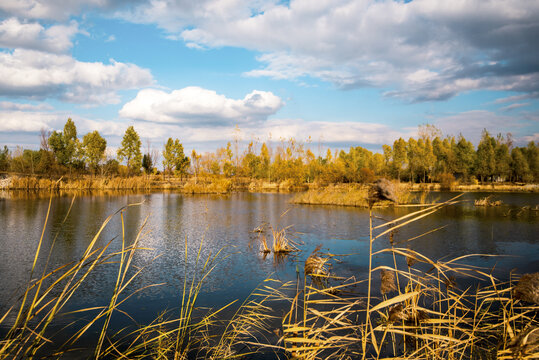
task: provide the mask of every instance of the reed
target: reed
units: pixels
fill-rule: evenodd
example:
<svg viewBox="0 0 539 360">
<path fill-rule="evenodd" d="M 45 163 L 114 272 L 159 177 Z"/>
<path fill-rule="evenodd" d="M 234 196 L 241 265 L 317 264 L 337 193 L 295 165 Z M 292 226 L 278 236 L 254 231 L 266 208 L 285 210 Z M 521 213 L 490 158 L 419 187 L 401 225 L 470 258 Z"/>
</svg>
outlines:
<svg viewBox="0 0 539 360">
<path fill-rule="evenodd" d="M 491 207 L 498 206 L 502 205 L 503 202 L 500 200 L 496 200 L 498 201 L 491 200 L 491 196 L 488 196 L 483 198 L 475 200 L 474 203 L 475 206 L 480 206 Z"/>
<path fill-rule="evenodd" d="M 292 227 L 290 226 L 277 230 L 272 227 L 271 229 L 272 239 L 272 249 L 275 254 L 286 254 L 292 252 L 299 251 L 297 243 L 292 240 L 288 232 L 287 231 Z"/>
<path fill-rule="evenodd" d="M 368 254 L 373 258 L 383 254 L 389 254 L 407 259 L 405 269 L 398 269 L 397 262 L 370 268 L 369 274 L 380 271 L 382 300 L 372 295 L 370 278 L 359 281 L 347 279 L 337 284 L 320 289 L 311 286 L 305 281 L 304 288 L 298 291 L 289 312 L 284 319 L 285 348 L 297 359 L 353 359 L 357 358 L 374 359 L 530 359 L 537 358 L 539 323 L 535 301 L 538 291 L 536 274 L 524 275 L 517 286 L 500 281 L 483 269 L 464 264 L 468 258 L 486 255 L 472 254 L 445 261 L 434 261 L 411 249 L 391 246 Z M 380 241 L 398 228 L 419 220 L 459 200 L 455 198 L 444 203 L 431 206 L 379 225 L 371 225 L 371 242 Z M 477 288 L 458 288 L 455 276 L 481 281 Z M 316 271 L 318 265 L 316 254 L 310 256 L 305 263 L 307 275 Z M 356 296 L 352 289 L 367 282 L 367 297 Z M 393 292 L 397 293 L 391 297 L 386 296 Z M 297 315 L 298 308 L 304 313 Z"/>
<path fill-rule="evenodd" d="M 10 183 L 5 187 L 10 190 L 24 190 L 28 191 L 47 190 L 53 189 L 58 191 L 89 190 L 138 190 L 156 188 L 161 188 L 156 181 L 144 176 L 134 177 L 85 177 L 69 179 L 63 178 L 57 180 L 53 180 L 44 178 L 28 177 L 19 177 L 15 176 L 10 178 Z"/>
<path fill-rule="evenodd" d="M 221 178 L 209 178 L 207 179 L 199 179 L 195 182 L 194 180 L 190 180 L 184 184 L 180 191 L 191 194 L 224 194 L 228 193 L 233 190 L 233 185 L 231 179 Z"/>
</svg>

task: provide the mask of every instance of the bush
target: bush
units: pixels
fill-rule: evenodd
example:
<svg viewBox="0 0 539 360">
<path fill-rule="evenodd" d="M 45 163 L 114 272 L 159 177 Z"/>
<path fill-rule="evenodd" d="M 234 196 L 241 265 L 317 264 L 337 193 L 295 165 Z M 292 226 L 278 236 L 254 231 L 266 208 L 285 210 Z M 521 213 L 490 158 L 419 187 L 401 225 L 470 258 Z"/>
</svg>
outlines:
<svg viewBox="0 0 539 360">
<path fill-rule="evenodd" d="M 443 173 L 439 176 L 439 180 L 441 187 L 442 190 L 449 190 L 453 189 L 455 182 L 455 177 L 450 173 Z"/>
</svg>

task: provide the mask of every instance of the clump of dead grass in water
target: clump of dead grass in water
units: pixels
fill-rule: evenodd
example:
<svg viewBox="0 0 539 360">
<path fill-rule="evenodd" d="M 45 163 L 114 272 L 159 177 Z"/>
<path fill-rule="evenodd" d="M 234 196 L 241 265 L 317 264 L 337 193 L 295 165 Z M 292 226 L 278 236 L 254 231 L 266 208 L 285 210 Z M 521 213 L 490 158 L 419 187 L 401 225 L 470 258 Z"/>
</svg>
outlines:
<svg viewBox="0 0 539 360">
<path fill-rule="evenodd" d="M 492 198 L 489 194 L 489 196 L 479 199 L 478 199 L 474 201 L 474 205 L 477 206 L 493 207 L 502 205 L 504 203 L 500 200 L 495 201 L 490 199 Z"/>
<path fill-rule="evenodd" d="M 289 233 L 286 232 L 292 227 L 291 225 L 281 229 L 277 230 L 271 227 L 271 232 L 273 240 L 272 243 L 272 249 L 275 254 L 287 254 L 287 253 L 299 251 L 298 244 L 292 240 Z"/>
</svg>

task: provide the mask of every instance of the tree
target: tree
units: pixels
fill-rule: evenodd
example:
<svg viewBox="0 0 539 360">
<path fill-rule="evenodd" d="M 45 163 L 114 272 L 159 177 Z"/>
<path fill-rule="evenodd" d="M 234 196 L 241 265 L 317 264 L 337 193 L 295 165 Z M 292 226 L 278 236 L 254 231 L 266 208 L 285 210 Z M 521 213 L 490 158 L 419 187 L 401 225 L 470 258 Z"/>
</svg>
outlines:
<svg viewBox="0 0 539 360">
<path fill-rule="evenodd" d="M 534 141 L 530 141 L 525 149 L 526 156 L 530 172 L 534 179 L 534 181 L 539 181 L 539 150 Z"/>
<path fill-rule="evenodd" d="M 414 138 L 409 138 L 406 148 L 406 153 L 408 161 L 408 167 L 410 174 L 410 181 L 415 183 L 415 176 L 420 168 L 420 163 L 421 159 L 419 154 L 418 143 Z"/>
<path fill-rule="evenodd" d="M 495 152 L 496 142 L 494 138 L 493 139 L 485 128 L 482 133 L 482 137 L 477 149 L 476 164 L 476 172 L 480 177 L 482 182 L 486 178 L 493 176 L 496 170 L 496 163 Z"/>
<path fill-rule="evenodd" d="M 10 155 L 9 150 L 6 145 L 3 149 L 4 150 L 0 151 L 0 171 L 8 171 L 10 162 Z"/>
<path fill-rule="evenodd" d="M 385 145 L 382 146 L 383 150 L 384 164 L 384 169 L 383 171 L 385 174 L 390 173 L 391 163 L 393 154 L 392 153 L 392 149 L 390 145 L 383 144 Z"/>
<path fill-rule="evenodd" d="M 442 137 L 442 131 L 435 126 L 436 125 L 428 124 L 423 124 L 418 126 L 418 133 L 419 139 L 421 139 L 424 141 L 429 140 L 433 141 L 432 140 L 437 137 Z"/>
<path fill-rule="evenodd" d="M 193 169 L 193 170 L 195 177 L 195 184 L 197 183 L 197 179 L 200 172 L 201 161 L 201 155 L 196 153 L 195 149 L 193 149 L 191 155 L 191 162 Z"/>
<path fill-rule="evenodd" d="M 408 161 L 406 147 L 407 149 L 407 145 L 405 140 L 401 138 L 397 139 L 399 140 L 394 141 L 392 154 L 393 162 L 392 161 L 393 168 L 397 175 L 398 180 L 400 181 L 401 172 Z"/>
<path fill-rule="evenodd" d="M 271 180 L 271 158 L 270 151 L 266 143 L 263 143 L 261 147 L 260 154 L 260 162 L 258 174 L 259 179 L 260 178 L 266 178 L 269 183 Z"/>
<path fill-rule="evenodd" d="M 146 153 L 143 155 L 142 162 L 142 166 L 146 174 L 150 174 L 151 173 L 153 169 L 153 165 L 152 158 L 150 154 L 151 153 Z"/>
<path fill-rule="evenodd" d="M 135 130 L 133 126 L 129 126 L 126 131 L 122 140 L 121 146 L 117 153 L 119 161 L 122 162 L 125 160 L 128 168 L 129 173 L 133 172 L 138 173 L 142 165 L 141 141 L 139 136 Z"/>
<path fill-rule="evenodd" d="M 78 147 L 77 130 L 75 125 L 71 118 L 69 118 L 64 126 L 63 132 L 54 131 L 48 138 L 48 142 L 57 160 L 57 162 L 72 169 Z"/>
<path fill-rule="evenodd" d="M 40 147 L 42 150 L 49 151 L 51 150 L 49 144 L 48 140 L 51 134 L 51 132 L 42 127 L 40 131 Z"/>
<path fill-rule="evenodd" d="M 106 140 L 101 136 L 97 130 L 87 134 L 83 138 L 82 147 L 85 161 L 87 162 L 91 171 L 95 174 L 97 171 L 99 164 L 104 158 L 106 147 Z"/>
<path fill-rule="evenodd" d="M 510 177 L 511 173 L 511 156 L 509 151 L 509 147 L 503 140 L 503 136 L 502 138 L 501 133 L 496 141 L 495 154 L 495 159 L 496 165 L 495 174 L 505 180 Z"/>
<path fill-rule="evenodd" d="M 182 177 L 186 172 L 186 171 L 189 166 L 190 162 L 189 158 L 185 156 L 183 146 L 178 139 L 173 140 L 172 138 L 169 138 L 166 143 L 164 148 L 163 155 L 163 163 L 165 171 L 169 172 L 174 168 Z"/>
<path fill-rule="evenodd" d="M 525 181 L 531 180 L 531 176 L 527 161 L 522 152 L 520 148 L 513 148 L 511 153 L 512 161 L 512 168 L 513 174 L 516 180 Z"/>
<path fill-rule="evenodd" d="M 468 141 L 460 134 L 457 143 L 455 147 L 455 173 L 461 175 L 466 181 L 471 174 L 472 174 L 475 163 L 475 157 L 476 155 L 474 147 L 472 143 Z"/>
</svg>

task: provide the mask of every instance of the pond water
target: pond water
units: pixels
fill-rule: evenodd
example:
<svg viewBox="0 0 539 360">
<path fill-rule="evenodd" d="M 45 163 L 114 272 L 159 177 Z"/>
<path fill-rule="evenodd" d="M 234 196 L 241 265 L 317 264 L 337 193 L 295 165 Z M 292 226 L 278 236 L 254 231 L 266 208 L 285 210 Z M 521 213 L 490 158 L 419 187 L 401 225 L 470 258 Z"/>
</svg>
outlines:
<svg viewBox="0 0 539 360">
<path fill-rule="evenodd" d="M 265 279 L 271 277 L 285 281 L 295 279 L 297 267 L 302 273 L 304 260 L 321 243 L 323 251 L 341 255 L 333 265 L 333 273 L 345 277 L 365 278 L 368 270 L 369 211 L 365 209 L 348 207 L 291 205 L 293 194 L 237 193 L 225 196 L 189 196 L 173 193 L 151 193 L 147 194 L 100 194 L 77 196 L 60 196 L 52 198 L 51 208 L 37 269 L 34 278 L 41 274 L 50 249 L 54 243 L 48 268 L 53 269 L 74 260 L 78 260 L 107 217 L 125 205 L 142 203 L 124 210 L 126 240 L 131 242 L 144 224 L 140 246 L 148 249 L 138 251 L 133 260 L 133 267 L 145 267 L 131 286 L 134 290 L 150 284 L 163 284 L 144 290 L 122 307 L 139 322 L 151 321 L 163 310 L 178 307 L 185 277 L 192 279 L 197 273 L 195 262 L 199 247 L 202 260 L 221 251 L 216 268 L 204 283 L 198 305 L 216 307 L 237 299 L 243 300 Z M 393 239 L 397 246 L 411 248 L 434 260 L 446 260 L 467 254 L 493 254 L 497 257 L 477 256 L 461 261 L 493 271 L 499 278 L 508 278 L 510 272 L 519 273 L 539 271 L 539 212 L 535 209 L 539 202 L 539 194 L 525 193 L 495 193 L 492 197 L 503 201 L 503 206 L 486 208 L 473 206 L 473 200 L 490 195 L 486 193 L 465 193 L 458 204 L 443 208 L 434 214 L 397 231 Z M 18 299 L 30 277 L 30 272 L 49 206 L 49 198 L 20 198 L 5 196 L 0 198 L 0 315 Z M 72 299 L 70 309 L 107 304 L 116 280 L 115 264 L 96 268 Z M 279 259 L 259 253 L 260 235 L 252 231 L 263 222 L 278 230 L 291 225 L 287 233 L 293 236 L 302 251 Z M 101 247 L 111 240 L 110 251 L 121 249 L 121 218 L 116 215 L 105 229 L 98 242 Z M 374 210 L 375 225 L 399 217 L 418 208 L 388 208 Z M 440 201 L 452 198 L 456 193 L 430 193 L 431 198 Z M 376 256 L 374 266 L 392 264 L 392 257 Z M 390 247 L 386 236 L 376 241 L 375 250 Z M 125 325 L 130 319 L 118 317 L 113 325 L 117 327 Z M 439 227 L 444 228 L 413 240 L 407 240 Z M 270 244 L 272 234 L 265 233 Z M 405 259 L 399 259 L 399 265 L 405 264 Z"/>
</svg>

